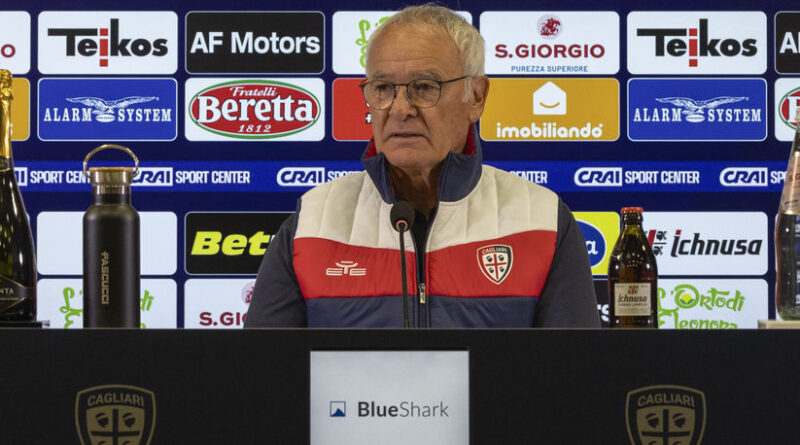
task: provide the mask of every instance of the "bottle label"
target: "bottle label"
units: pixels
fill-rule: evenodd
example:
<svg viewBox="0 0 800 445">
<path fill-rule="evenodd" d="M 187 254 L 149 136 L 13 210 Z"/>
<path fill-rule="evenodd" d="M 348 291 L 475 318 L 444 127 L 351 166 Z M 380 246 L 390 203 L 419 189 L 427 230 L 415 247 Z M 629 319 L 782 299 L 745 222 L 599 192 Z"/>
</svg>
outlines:
<svg viewBox="0 0 800 445">
<path fill-rule="evenodd" d="M 788 165 L 780 203 L 780 212 L 788 214 L 800 214 L 800 152 L 792 152 Z"/>
<path fill-rule="evenodd" d="M 614 316 L 651 316 L 651 287 L 650 283 L 616 283 L 614 286 L 614 294 L 613 298 L 615 299 Z"/>
<path fill-rule="evenodd" d="M 34 288 L 22 286 L 18 283 L 0 275 L 0 315 L 29 298 L 33 298 L 34 294 Z"/>
</svg>

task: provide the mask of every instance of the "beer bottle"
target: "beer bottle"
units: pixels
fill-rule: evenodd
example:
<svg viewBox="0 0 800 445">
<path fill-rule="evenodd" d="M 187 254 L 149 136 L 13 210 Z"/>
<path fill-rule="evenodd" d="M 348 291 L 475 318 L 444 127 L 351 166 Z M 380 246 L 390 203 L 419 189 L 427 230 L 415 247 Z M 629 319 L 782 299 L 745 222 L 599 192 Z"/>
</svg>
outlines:
<svg viewBox="0 0 800 445">
<path fill-rule="evenodd" d="M 655 257 L 642 228 L 642 207 L 625 207 L 621 209 L 623 225 L 621 233 L 612 251 L 609 261 L 608 279 L 609 293 L 609 325 L 613 328 L 658 328 L 657 275 L 657 269 Z"/>
<path fill-rule="evenodd" d="M 800 109 L 798 109 L 795 121 L 795 133 L 788 165 L 776 223 L 775 236 L 776 270 L 776 290 L 775 301 L 777 314 L 784 320 L 800 320 L 800 281 L 798 281 L 798 261 L 800 261 Z"/>
</svg>

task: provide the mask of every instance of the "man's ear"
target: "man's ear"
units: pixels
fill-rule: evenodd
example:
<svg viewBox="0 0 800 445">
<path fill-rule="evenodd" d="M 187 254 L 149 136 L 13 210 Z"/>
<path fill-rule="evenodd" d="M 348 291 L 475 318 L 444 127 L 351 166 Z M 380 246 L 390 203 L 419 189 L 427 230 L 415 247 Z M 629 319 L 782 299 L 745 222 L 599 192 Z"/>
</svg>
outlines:
<svg viewBox="0 0 800 445">
<path fill-rule="evenodd" d="M 470 82 L 471 88 L 472 89 L 469 101 L 470 105 L 470 121 L 474 123 L 478 121 L 484 110 L 489 90 L 489 78 L 485 75 L 473 77 Z"/>
</svg>

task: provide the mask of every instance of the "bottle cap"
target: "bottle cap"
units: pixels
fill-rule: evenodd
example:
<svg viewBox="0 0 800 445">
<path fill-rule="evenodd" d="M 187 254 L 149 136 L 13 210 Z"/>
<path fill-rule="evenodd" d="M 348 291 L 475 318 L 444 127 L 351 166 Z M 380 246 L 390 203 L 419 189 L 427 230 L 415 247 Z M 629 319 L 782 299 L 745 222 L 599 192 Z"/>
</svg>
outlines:
<svg viewBox="0 0 800 445">
<path fill-rule="evenodd" d="M 92 150 L 84 159 L 83 168 L 84 174 L 90 178 L 93 188 L 97 192 L 102 194 L 109 193 L 127 193 L 133 180 L 139 171 L 138 159 L 132 151 L 128 148 L 123 146 L 112 144 L 106 144 Z M 117 149 L 126 152 L 134 161 L 134 168 L 126 167 L 92 167 L 87 169 L 90 158 L 96 153 L 106 149 Z"/>
<path fill-rule="evenodd" d="M 623 207 L 620 212 L 623 214 L 640 213 L 644 212 L 642 207 L 641 207 Z"/>
<path fill-rule="evenodd" d="M 13 79 L 11 74 L 8 70 L 0 69 L 0 99 L 12 99 L 12 83 Z"/>
</svg>

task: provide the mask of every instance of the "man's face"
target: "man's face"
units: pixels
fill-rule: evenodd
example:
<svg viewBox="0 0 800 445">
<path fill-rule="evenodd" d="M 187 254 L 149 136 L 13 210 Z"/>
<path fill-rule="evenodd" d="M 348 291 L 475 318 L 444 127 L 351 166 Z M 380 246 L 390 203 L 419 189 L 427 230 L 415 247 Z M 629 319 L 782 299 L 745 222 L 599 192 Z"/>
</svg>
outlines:
<svg viewBox="0 0 800 445">
<path fill-rule="evenodd" d="M 443 160 L 449 152 L 461 152 L 472 123 L 476 122 L 483 110 L 485 93 L 471 94 L 469 102 L 464 102 L 464 90 L 467 85 L 467 79 L 443 84 L 441 98 L 435 107 L 418 109 L 409 103 L 405 87 L 399 87 L 393 104 L 385 110 L 371 110 L 373 135 L 378 153 L 383 153 L 392 165 L 400 168 L 408 174 L 426 174 Z M 450 36 L 444 31 L 409 25 L 394 25 L 384 30 L 371 47 L 367 62 L 367 80 L 382 80 L 395 83 L 404 83 L 419 79 L 429 79 L 444 81 L 463 76 L 464 68 L 458 49 Z M 483 78 L 473 81 L 473 85 L 485 85 Z"/>
</svg>

